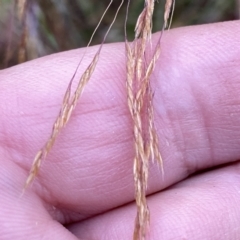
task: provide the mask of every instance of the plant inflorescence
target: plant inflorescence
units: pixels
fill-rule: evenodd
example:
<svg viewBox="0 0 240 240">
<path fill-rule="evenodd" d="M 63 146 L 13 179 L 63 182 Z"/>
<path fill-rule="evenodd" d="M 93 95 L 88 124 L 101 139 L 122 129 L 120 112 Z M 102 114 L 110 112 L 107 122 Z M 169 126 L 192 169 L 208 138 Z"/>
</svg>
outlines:
<svg viewBox="0 0 240 240">
<path fill-rule="evenodd" d="M 80 60 L 78 66 L 71 79 L 65 93 L 59 113 L 53 125 L 51 134 L 44 145 L 35 156 L 31 169 L 24 188 L 28 187 L 38 174 L 42 161 L 46 158 L 52 147 L 59 133 L 68 122 L 80 98 L 85 86 L 89 82 L 97 64 L 104 43 L 122 7 L 126 2 L 125 35 L 126 69 L 126 80 L 127 102 L 132 121 L 133 135 L 133 146 L 135 153 L 133 161 L 133 167 L 137 212 L 133 237 L 134 240 L 145 240 L 150 220 L 150 215 L 147 203 L 146 192 L 148 184 L 149 166 L 149 161 L 156 161 L 161 168 L 163 173 L 163 162 L 159 148 L 159 142 L 154 123 L 153 92 L 151 88 L 151 76 L 161 52 L 161 39 L 165 29 L 170 28 L 175 2 L 174 0 L 166 0 L 163 12 L 163 25 L 158 40 L 154 45 L 152 42 L 152 35 L 154 11 L 156 6 L 156 0 L 144 0 L 143 7 L 137 19 L 134 34 L 134 41 L 128 42 L 128 33 L 127 28 L 129 11 L 131 4 L 131 0 L 122 0 L 118 2 L 117 9 L 105 34 L 102 43 L 99 47 L 92 60 L 78 81 L 76 89 L 73 89 L 73 82 L 75 79 L 77 71 L 81 64 L 86 53 L 87 49 Z M 18 62 L 24 62 L 26 59 L 26 51 L 28 30 L 27 25 L 27 17 L 28 0 L 15 0 L 15 9 L 17 9 L 17 16 L 22 25 L 22 31 L 20 44 L 18 50 Z M 113 4 L 117 4 L 112 0 L 110 0 L 91 37 L 87 47 L 91 44 L 93 37 L 100 25 L 103 21 L 105 16 Z M 6 62 L 8 62 L 10 51 L 7 47 L 6 56 Z"/>
</svg>

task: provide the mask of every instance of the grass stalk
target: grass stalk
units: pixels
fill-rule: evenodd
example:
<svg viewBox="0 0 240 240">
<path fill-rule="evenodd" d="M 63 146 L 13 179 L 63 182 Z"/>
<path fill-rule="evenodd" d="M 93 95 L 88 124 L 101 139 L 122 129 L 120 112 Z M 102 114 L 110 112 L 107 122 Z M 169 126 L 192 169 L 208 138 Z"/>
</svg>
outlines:
<svg viewBox="0 0 240 240">
<path fill-rule="evenodd" d="M 71 116 L 84 89 L 84 88 L 89 81 L 95 69 L 104 43 L 108 34 L 114 23 L 121 8 L 123 4 L 124 0 L 122 0 L 112 21 L 104 37 L 103 41 L 91 62 L 79 80 L 78 85 L 72 96 L 71 93 L 72 83 L 82 60 L 81 59 L 76 70 L 71 79 L 63 99 L 62 105 L 58 116 L 53 126 L 51 135 L 43 147 L 36 155 L 33 162 L 29 175 L 25 183 L 24 190 L 28 187 L 35 178 L 40 168 L 42 162 L 46 157 L 49 152 L 53 146 L 56 139 L 59 133 L 69 120 Z M 95 31 L 90 39 L 88 46 L 89 46 L 96 31 L 104 16 L 114 0 L 111 0 L 103 16 L 100 20 L 100 22 L 97 26 Z"/>
<path fill-rule="evenodd" d="M 150 78 L 160 54 L 160 46 L 161 34 L 155 49 L 154 53 L 149 62 L 146 61 L 147 50 L 152 44 L 151 40 L 152 30 L 152 21 L 155 4 L 155 0 L 145 0 L 144 7 L 137 20 L 135 30 L 135 39 L 131 45 L 127 40 L 126 31 L 125 32 L 126 40 L 125 44 L 126 48 L 127 64 L 127 73 L 126 84 L 128 100 L 128 106 L 133 122 L 135 156 L 133 162 L 133 170 L 135 186 L 135 196 L 137 208 L 133 238 L 135 240 L 145 240 L 149 225 L 150 217 L 146 196 L 146 192 L 148 183 L 149 167 L 149 160 L 156 160 L 161 167 L 163 174 L 163 164 L 159 148 L 159 143 L 158 138 L 154 124 L 153 94 L 151 89 Z M 167 0 L 165 5 L 164 22 L 163 28 L 166 28 L 171 11 L 173 2 L 172 0 Z M 126 16 L 125 29 L 126 29 L 127 18 Z M 130 0 L 129 0 L 127 9 L 130 5 Z M 143 120 L 147 117 L 147 121 Z"/>
<path fill-rule="evenodd" d="M 147 50 L 152 44 L 151 40 L 152 32 L 152 20 L 155 4 L 155 0 L 145 0 L 144 7 L 137 20 L 135 30 L 135 38 L 132 43 L 128 43 L 126 30 L 129 8 L 131 0 L 128 0 L 127 7 L 127 11 L 125 23 L 125 44 L 127 63 L 127 74 L 126 78 L 127 100 L 128 106 L 133 122 L 134 141 L 135 156 L 133 162 L 133 169 L 135 188 L 135 196 L 137 208 L 133 238 L 135 240 L 145 240 L 149 226 L 150 216 L 146 196 L 146 192 L 148 183 L 149 167 L 149 160 L 157 161 L 161 168 L 163 174 L 163 162 L 160 154 L 158 136 L 154 124 L 153 94 L 151 89 L 150 78 L 160 54 L 160 44 L 162 33 L 160 36 L 149 62 L 146 60 Z M 91 62 L 79 80 L 75 90 L 72 95 L 72 83 L 83 58 L 85 53 L 83 55 L 72 77 L 65 93 L 60 111 L 52 129 L 51 135 L 43 147 L 35 156 L 29 175 L 26 181 L 24 189 L 28 187 L 35 178 L 40 168 L 41 164 L 46 157 L 53 146 L 56 139 L 59 133 L 69 120 L 87 83 L 88 83 L 97 65 L 100 53 L 107 36 L 115 21 L 119 11 L 125 1 L 122 0 L 108 29 L 104 37 L 103 41 Z M 164 24 L 163 29 L 167 27 L 174 1 L 172 0 L 166 0 L 164 18 Z M 113 2 L 113 0 L 111 0 L 92 35 L 88 44 L 89 47 L 94 35 L 108 10 Z M 26 5 L 26 1 L 19 1 L 19 16 L 23 17 L 22 7 Z"/>
</svg>

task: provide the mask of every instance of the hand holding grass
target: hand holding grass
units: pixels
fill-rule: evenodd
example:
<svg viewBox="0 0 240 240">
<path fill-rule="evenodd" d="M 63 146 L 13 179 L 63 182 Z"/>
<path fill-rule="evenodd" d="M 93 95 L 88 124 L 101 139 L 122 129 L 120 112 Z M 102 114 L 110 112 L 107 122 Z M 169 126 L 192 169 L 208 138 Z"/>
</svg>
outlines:
<svg viewBox="0 0 240 240">
<path fill-rule="evenodd" d="M 104 46 L 98 65 L 69 123 L 59 136 L 52 150 L 45 161 L 32 187 L 21 197 L 21 192 L 33 157 L 48 136 L 51 124 L 55 118 L 69 79 L 77 64 L 82 50 L 71 51 L 46 57 L 0 72 L 0 99 L 1 103 L 0 152 L 1 170 L 0 177 L 0 207 L 0 238 L 5 239 L 43 239 L 107 239 L 131 239 L 135 212 L 132 161 L 133 156 L 131 120 L 126 101 L 124 44 L 112 44 Z M 239 234 L 238 226 L 240 221 L 239 196 L 240 181 L 238 172 L 239 166 L 237 161 L 240 157 L 240 100 L 239 67 L 240 59 L 239 38 L 239 21 L 212 25 L 178 29 L 166 33 L 162 41 L 161 57 L 152 76 L 156 120 L 164 166 L 165 176 L 163 182 L 159 169 L 151 166 L 148 193 L 152 194 L 148 199 L 151 215 L 149 238 L 154 239 L 219 239 L 236 239 Z M 88 64 L 96 49 L 91 47 L 82 65 Z M 193 177 L 188 176 L 202 170 L 203 172 Z"/>
</svg>

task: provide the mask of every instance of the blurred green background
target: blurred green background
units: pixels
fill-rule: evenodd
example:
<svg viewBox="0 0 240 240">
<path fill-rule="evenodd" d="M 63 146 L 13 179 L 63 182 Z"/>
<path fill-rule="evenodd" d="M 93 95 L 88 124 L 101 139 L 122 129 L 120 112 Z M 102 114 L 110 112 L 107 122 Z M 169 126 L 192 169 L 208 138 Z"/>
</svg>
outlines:
<svg viewBox="0 0 240 240">
<path fill-rule="evenodd" d="M 19 18 L 17 14 L 17 0 L 0 0 L 0 69 L 8 67 L 17 64 L 21 61 L 29 60 L 56 52 L 82 47 L 86 45 L 103 12 L 110 1 L 104 0 L 28 0 L 26 16 L 27 36 L 26 38 L 27 42 L 26 47 L 23 43 L 24 35 L 24 25 Z M 184 0 L 176 0 L 176 4 L 172 26 L 172 28 L 182 26 L 208 23 L 238 19 L 239 17 L 239 0 L 200 0 L 196 1 Z M 124 22 L 126 11 L 126 1 L 107 39 L 107 42 L 124 41 Z M 100 44 L 105 33 L 120 3 L 120 0 L 115 0 L 112 4 L 93 40 L 92 44 Z M 132 39 L 134 34 L 134 28 L 137 17 L 143 7 L 144 0 L 132 0 L 127 28 L 129 39 Z M 154 18 L 154 31 L 161 30 L 163 23 L 163 12 L 165 0 L 157 0 Z M 19 51 L 21 44 L 25 46 L 24 59 L 19 61 Z"/>
</svg>

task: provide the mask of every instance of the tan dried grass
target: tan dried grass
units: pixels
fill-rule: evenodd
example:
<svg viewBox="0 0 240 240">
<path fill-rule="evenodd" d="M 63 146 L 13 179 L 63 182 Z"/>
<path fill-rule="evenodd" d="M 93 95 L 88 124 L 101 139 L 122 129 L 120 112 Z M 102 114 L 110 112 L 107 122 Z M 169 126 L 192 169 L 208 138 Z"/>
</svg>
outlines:
<svg viewBox="0 0 240 240">
<path fill-rule="evenodd" d="M 149 225 L 150 215 L 147 203 L 146 192 L 148 182 L 149 166 L 149 160 L 156 160 L 161 167 L 163 174 L 163 164 L 159 148 L 158 138 L 154 124 L 154 114 L 152 101 L 153 97 L 150 82 L 150 78 L 160 54 L 160 37 L 155 49 L 154 53 L 149 63 L 146 62 L 145 58 L 147 51 L 147 47 L 152 46 L 151 40 L 152 28 L 152 20 L 155 4 L 155 0 L 145 0 L 145 6 L 138 18 L 135 29 L 135 40 L 131 45 L 126 39 L 127 73 L 126 83 L 128 100 L 128 105 L 133 122 L 134 141 L 135 153 L 133 170 L 135 186 L 135 194 L 137 209 L 137 215 L 135 221 L 135 225 L 133 237 L 134 240 L 143 240 L 146 238 L 147 230 Z M 164 26 L 166 29 L 171 12 L 173 1 L 171 0 L 167 0 L 165 5 L 164 22 Z M 143 119 L 147 117 L 147 123 Z M 130 0 L 128 2 L 128 9 L 130 4 Z M 124 26 L 126 26 L 127 19 Z"/>
<path fill-rule="evenodd" d="M 132 44 L 127 41 L 126 27 L 127 21 L 127 15 L 125 23 L 125 31 L 126 43 L 125 41 L 127 64 L 127 74 L 126 78 L 127 100 L 129 109 L 133 122 L 134 141 L 135 155 L 133 164 L 133 168 L 135 187 L 135 194 L 137 209 L 137 215 L 135 221 L 135 225 L 133 237 L 134 240 L 145 240 L 150 220 L 150 215 L 147 203 L 146 192 L 148 182 L 149 168 L 149 160 L 157 161 L 161 168 L 163 174 L 163 163 L 160 152 L 158 138 L 154 124 L 153 94 L 151 89 L 150 78 L 160 54 L 160 42 L 162 34 L 160 36 L 150 61 L 148 63 L 145 58 L 147 52 L 147 48 L 152 45 L 151 41 L 152 29 L 152 20 L 155 4 L 155 0 L 145 0 L 144 8 L 138 18 L 135 29 L 135 39 Z M 74 109 L 75 108 L 84 88 L 89 81 L 97 64 L 102 47 L 102 43 L 93 59 L 79 80 L 78 85 L 72 96 L 71 93 L 72 83 L 82 59 L 81 59 L 68 87 L 63 100 L 61 109 L 57 118 L 53 126 L 51 136 L 41 150 L 36 155 L 24 188 L 27 188 L 36 176 L 43 161 L 51 149 L 59 133 L 69 120 Z M 164 24 L 163 29 L 172 23 L 171 22 L 171 14 L 175 1 L 173 0 L 166 0 L 164 18 Z M 122 0 L 111 24 L 104 38 L 103 44 L 107 35 L 116 19 L 119 11 L 123 4 L 124 0 Z M 88 45 L 89 46 L 93 36 L 111 4 L 114 0 L 111 0 L 92 36 Z M 131 0 L 128 0 L 127 11 L 128 16 L 129 7 Z M 21 4 L 27 1 L 21 0 Z M 147 121 L 143 120 L 147 117 Z"/>
<path fill-rule="evenodd" d="M 69 84 L 65 94 L 59 114 L 53 126 L 51 135 L 43 147 L 36 155 L 33 162 L 30 172 L 25 184 L 24 189 L 25 189 L 29 186 L 36 176 L 38 172 L 42 162 L 44 160 L 51 149 L 58 135 L 62 128 L 66 125 L 70 118 L 72 113 L 75 108 L 80 97 L 86 85 L 90 79 L 94 71 L 97 64 L 102 47 L 105 40 L 116 19 L 117 16 L 123 4 L 124 0 L 122 0 L 119 6 L 111 24 L 108 29 L 104 37 L 103 42 L 100 46 L 93 59 L 79 80 L 78 85 L 72 96 L 71 97 L 72 84 L 79 66 L 82 60 L 81 59 L 75 72 Z M 89 46 L 96 31 L 104 16 L 114 0 L 111 0 L 93 34 L 88 45 Z"/>
<path fill-rule="evenodd" d="M 166 0 L 165 8 L 164 17 L 164 28 L 167 28 L 168 24 L 170 28 L 172 20 L 175 4 L 175 0 Z M 169 25 L 168 22 L 169 18 L 170 20 Z"/>
</svg>

